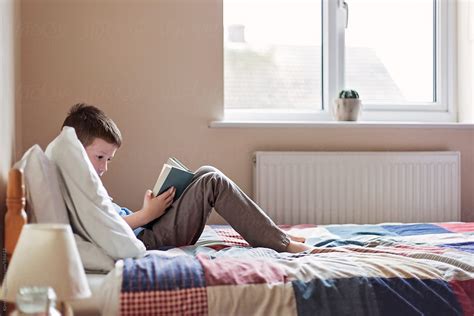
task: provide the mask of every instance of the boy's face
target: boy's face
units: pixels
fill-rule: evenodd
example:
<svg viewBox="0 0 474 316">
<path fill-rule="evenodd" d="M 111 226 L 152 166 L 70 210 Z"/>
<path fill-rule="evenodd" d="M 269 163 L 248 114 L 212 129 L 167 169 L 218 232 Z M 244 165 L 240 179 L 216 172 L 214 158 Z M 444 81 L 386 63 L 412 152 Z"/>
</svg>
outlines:
<svg viewBox="0 0 474 316">
<path fill-rule="evenodd" d="M 118 147 L 116 145 L 109 143 L 104 140 L 100 138 L 95 138 L 91 144 L 85 147 L 86 152 L 94 168 L 100 177 L 106 172 L 108 168 L 108 164 L 113 158 Z"/>
</svg>

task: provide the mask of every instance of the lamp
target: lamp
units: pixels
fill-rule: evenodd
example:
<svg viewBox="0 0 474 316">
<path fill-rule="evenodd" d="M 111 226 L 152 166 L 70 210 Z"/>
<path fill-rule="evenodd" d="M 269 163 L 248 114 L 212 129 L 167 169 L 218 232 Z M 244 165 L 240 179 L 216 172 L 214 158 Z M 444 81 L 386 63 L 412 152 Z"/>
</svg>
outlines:
<svg viewBox="0 0 474 316">
<path fill-rule="evenodd" d="M 65 302 L 89 297 L 91 294 L 84 270 L 70 226 L 62 224 L 28 224 L 23 227 L 3 282 L 0 298 L 9 302 L 15 302 L 17 292 L 23 286 L 48 286 L 53 288 L 56 293 L 59 302 Z"/>
</svg>

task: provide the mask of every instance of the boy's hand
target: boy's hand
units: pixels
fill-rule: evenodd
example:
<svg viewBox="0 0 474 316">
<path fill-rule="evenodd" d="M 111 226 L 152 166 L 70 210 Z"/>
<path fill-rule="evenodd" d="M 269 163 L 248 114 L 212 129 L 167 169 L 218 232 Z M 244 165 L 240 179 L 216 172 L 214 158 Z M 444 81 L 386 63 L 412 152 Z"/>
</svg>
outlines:
<svg viewBox="0 0 474 316">
<path fill-rule="evenodd" d="M 171 187 L 171 188 L 154 198 L 151 190 L 147 190 L 145 194 L 142 210 L 144 213 L 147 223 L 163 215 L 168 207 L 172 204 L 176 191 L 175 187 Z"/>
</svg>

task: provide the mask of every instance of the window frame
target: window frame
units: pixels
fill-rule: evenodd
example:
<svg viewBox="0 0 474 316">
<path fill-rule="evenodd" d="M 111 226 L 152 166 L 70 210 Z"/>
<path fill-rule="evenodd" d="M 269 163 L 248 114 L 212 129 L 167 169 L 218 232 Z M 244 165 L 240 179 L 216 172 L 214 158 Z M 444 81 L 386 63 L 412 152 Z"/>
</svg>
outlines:
<svg viewBox="0 0 474 316">
<path fill-rule="evenodd" d="M 455 1 L 443 0 L 432 0 L 436 7 L 435 50 L 435 77 L 436 101 L 427 103 L 406 103 L 402 104 L 390 103 L 364 103 L 359 121 L 440 122 L 457 122 L 458 117 L 455 105 L 456 59 L 456 21 L 455 16 L 456 6 Z M 224 121 L 261 122 L 303 122 L 334 121 L 331 111 L 333 101 L 337 96 L 337 92 L 344 87 L 345 34 L 346 14 L 344 7 L 344 0 L 322 0 L 322 87 L 321 109 L 307 110 L 267 109 L 226 109 L 224 104 Z"/>
</svg>

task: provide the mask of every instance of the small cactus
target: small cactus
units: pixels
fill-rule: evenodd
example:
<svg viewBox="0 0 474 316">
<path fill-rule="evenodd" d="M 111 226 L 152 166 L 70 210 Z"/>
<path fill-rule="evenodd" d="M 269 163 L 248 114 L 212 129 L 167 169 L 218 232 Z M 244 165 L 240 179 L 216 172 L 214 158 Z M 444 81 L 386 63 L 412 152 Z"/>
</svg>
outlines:
<svg viewBox="0 0 474 316">
<path fill-rule="evenodd" d="M 358 99 L 359 97 L 359 95 L 357 91 L 350 89 L 346 90 L 341 90 L 339 94 L 339 98 L 344 99 Z"/>
</svg>

